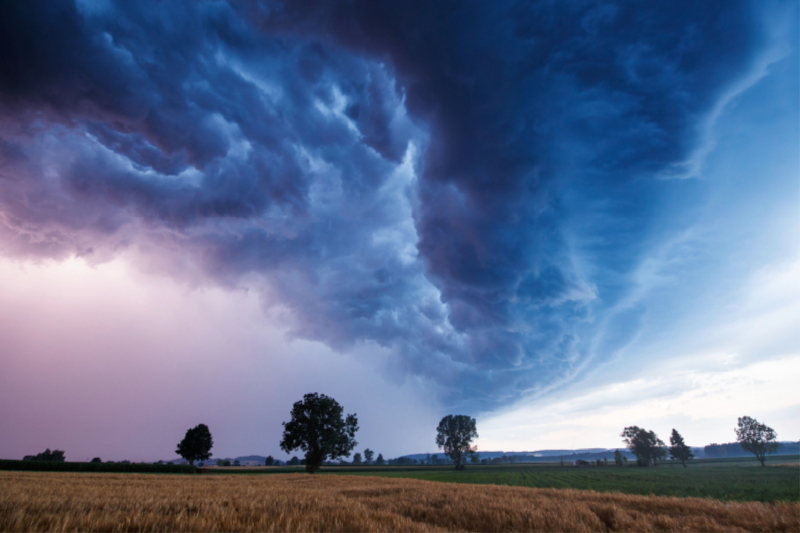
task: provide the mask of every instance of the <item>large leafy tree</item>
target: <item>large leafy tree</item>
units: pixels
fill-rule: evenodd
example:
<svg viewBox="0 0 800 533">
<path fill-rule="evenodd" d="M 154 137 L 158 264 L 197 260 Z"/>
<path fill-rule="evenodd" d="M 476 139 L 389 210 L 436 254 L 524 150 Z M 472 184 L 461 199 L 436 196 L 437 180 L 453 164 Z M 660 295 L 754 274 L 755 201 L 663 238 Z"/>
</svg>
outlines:
<svg viewBox="0 0 800 533">
<path fill-rule="evenodd" d="M 778 448 L 778 443 L 774 442 L 777 436 L 773 429 L 748 416 L 738 418 L 738 426 L 735 430 L 738 441 L 744 450 L 753 453 L 758 459 L 763 467 L 765 464 L 765 458 L 766 454 L 773 454 Z"/>
<path fill-rule="evenodd" d="M 478 437 L 475 419 L 465 415 L 448 415 L 441 420 L 437 428 L 437 432 L 436 443 L 439 447 L 444 449 L 445 454 L 449 456 L 455 465 L 456 470 L 463 469 L 462 457 L 468 454 L 475 452 L 477 448 L 471 446 L 472 440 Z"/>
<path fill-rule="evenodd" d="M 311 393 L 304 396 L 303 400 L 295 403 L 291 411 L 291 421 L 283 423 L 284 431 L 280 446 L 287 454 L 298 448 L 305 452 L 306 470 L 310 473 L 314 473 L 326 459 L 334 460 L 340 457 L 348 457 L 357 444 L 354 437 L 358 428 L 356 414 L 348 414 L 344 419 L 342 407 L 337 401 L 323 394 Z"/>
<path fill-rule="evenodd" d="M 187 430 L 185 437 L 178 445 L 176 453 L 188 461 L 192 465 L 197 461 L 203 461 L 208 460 L 211 456 L 210 450 L 213 446 L 213 440 L 208 427 L 204 423 Z"/>
<path fill-rule="evenodd" d="M 686 462 L 693 459 L 694 457 L 693 453 L 690 447 L 686 445 L 682 437 L 677 430 L 673 428 L 670 440 L 670 444 L 669 451 L 670 455 L 673 459 L 681 461 L 684 467 L 686 467 Z"/>
<path fill-rule="evenodd" d="M 626 445 L 629 449 L 637 458 L 637 464 L 644 466 L 657 466 L 658 461 L 666 457 L 665 444 L 657 436 L 653 431 L 648 431 L 637 426 L 625 427 L 621 435 Z"/>
</svg>

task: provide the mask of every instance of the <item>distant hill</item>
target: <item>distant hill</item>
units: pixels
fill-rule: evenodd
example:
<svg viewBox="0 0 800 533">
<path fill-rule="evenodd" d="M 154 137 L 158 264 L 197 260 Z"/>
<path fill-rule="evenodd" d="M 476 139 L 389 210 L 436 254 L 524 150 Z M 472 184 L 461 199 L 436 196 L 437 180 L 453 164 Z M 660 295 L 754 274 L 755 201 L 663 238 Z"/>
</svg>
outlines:
<svg viewBox="0 0 800 533">
<path fill-rule="evenodd" d="M 613 461 L 615 450 L 619 450 L 629 460 L 635 460 L 635 456 L 623 446 L 618 448 L 590 448 L 570 450 L 544 450 L 515 452 L 493 451 L 478 451 L 480 459 L 491 459 L 506 456 L 512 463 L 559 462 L 563 456 L 564 462 L 573 462 L 579 459 L 587 461 L 604 460 Z M 739 444 L 735 443 L 713 444 L 702 447 L 692 447 L 695 457 L 702 458 L 743 457 L 753 455 L 743 450 Z M 266 457 L 258 455 L 249 455 L 232 458 L 212 457 L 206 464 L 215 465 L 217 460 L 228 460 L 232 463 L 237 460 L 244 466 L 261 466 L 265 464 Z M 788 441 L 781 441 L 776 454 L 781 455 L 800 454 L 800 442 Z M 440 459 L 446 459 L 442 451 L 430 453 L 419 453 L 400 456 L 401 457 L 423 462 L 430 456 L 436 455 Z M 179 458 L 164 462 L 175 464 L 188 464 L 185 460 Z"/>
<path fill-rule="evenodd" d="M 619 450 L 629 460 L 635 460 L 635 456 L 623 446 L 617 448 L 593 448 L 570 450 L 542 450 L 526 452 L 478 451 L 480 459 L 491 459 L 506 456 L 512 462 L 532 463 L 539 462 L 558 462 L 563 457 L 564 461 L 574 462 L 579 459 L 587 461 L 593 461 L 597 459 L 613 461 L 615 450 Z M 722 444 L 711 444 L 704 447 L 691 447 L 696 458 L 746 457 L 753 454 L 744 450 L 738 442 Z M 776 455 L 785 455 L 800 454 L 800 442 L 784 441 L 780 443 Z M 413 454 L 401 456 L 419 461 L 427 461 L 428 453 L 422 454 Z M 439 459 L 445 457 L 442 452 L 430 453 L 430 456 L 437 455 Z"/>
<path fill-rule="evenodd" d="M 242 466 L 264 466 L 266 458 L 265 456 L 253 455 L 243 456 L 233 458 L 227 457 L 213 457 L 204 463 L 208 465 L 215 465 L 217 460 L 229 460 L 233 464 L 235 460 L 239 460 Z M 181 458 L 170 460 L 164 462 L 175 464 L 188 464 L 188 462 Z"/>
<path fill-rule="evenodd" d="M 566 450 L 545 450 L 514 452 L 492 451 L 478 451 L 479 459 L 490 459 L 506 457 L 513 463 L 558 462 L 562 456 L 565 462 L 573 462 L 579 459 L 589 461 L 600 459 L 614 460 L 614 453 L 616 449 L 588 448 L 589 449 Z M 419 461 L 427 461 L 428 456 L 437 455 L 438 459 L 446 458 L 442 451 L 429 454 L 413 454 L 401 456 Z M 630 459 L 636 459 L 626 448 L 620 447 L 620 452 Z"/>
</svg>

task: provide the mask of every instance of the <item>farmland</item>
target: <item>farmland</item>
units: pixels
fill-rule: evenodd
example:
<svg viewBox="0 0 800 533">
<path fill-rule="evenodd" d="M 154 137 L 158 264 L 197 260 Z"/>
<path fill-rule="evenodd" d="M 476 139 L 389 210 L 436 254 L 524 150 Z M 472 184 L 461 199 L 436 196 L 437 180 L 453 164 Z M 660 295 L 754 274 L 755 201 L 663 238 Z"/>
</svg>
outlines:
<svg viewBox="0 0 800 533">
<path fill-rule="evenodd" d="M 565 488 L 646 495 L 712 498 L 725 501 L 800 501 L 800 468 L 795 455 L 774 459 L 765 467 L 760 467 L 755 459 L 712 460 L 700 461 L 685 468 L 679 465 L 664 464 L 656 468 L 617 467 L 611 466 L 586 468 L 562 467 L 557 464 L 471 465 L 457 473 L 452 466 L 397 467 L 393 466 L 326 467 L 319 473 L 396 478 L 409 478 L 430 481 L 473 484 L 490 484 L 539 488 Z M 210 469 L 211 473 L 273 473 L 302 472 L 302 467 Z"/>
<path fill-rule="evenodd" d="M 286 474 L 280 475 L 181 475 L 24 472 L 0 472 L 0 531 L 147 531 L 158 530 L 181 531 L 552 531 L 800 531 L 800 502 L 722 502 L 706 499 L 628 495 L 569 489 L 537 489 L 524 487 L 438 483 L 414 479 L 389 479 L 384 477 Z"/>
</svg>

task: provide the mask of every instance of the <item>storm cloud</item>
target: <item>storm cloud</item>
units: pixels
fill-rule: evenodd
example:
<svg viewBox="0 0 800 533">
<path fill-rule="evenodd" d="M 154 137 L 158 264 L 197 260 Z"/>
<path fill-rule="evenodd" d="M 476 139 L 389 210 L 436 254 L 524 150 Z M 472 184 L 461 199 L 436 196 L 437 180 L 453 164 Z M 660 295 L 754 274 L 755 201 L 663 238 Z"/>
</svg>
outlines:
<svg viewBox="0 0 800 533">
<path fill-rule="evenodd" d="M 431 379 L 447 406 L 491 410 L 569 380 L 591 354 L 590 340 L 599 318 L 628 292 L 664 187 L 679 177 L 700 140 L 704 121 L 724 92 L 748 71 L 765 42 L 748 2 L 730 0 L 711 2 L 452 2 L 448 1 L 134 2 L 43 0 L 2 3 L 0 20 L 0 253 L 17 257 L 57 259 L 77 255 L 99 262 L 132 245 L 146 251 L 177 279 L 198 270 L 206 282 L 231 287 L 251 286 L 263 292 L 264 305 L 287 307 L 291 335 L 323 342 L 338 350 L 372 341 L 395 354 L 386 372 Z"/>
</svg>

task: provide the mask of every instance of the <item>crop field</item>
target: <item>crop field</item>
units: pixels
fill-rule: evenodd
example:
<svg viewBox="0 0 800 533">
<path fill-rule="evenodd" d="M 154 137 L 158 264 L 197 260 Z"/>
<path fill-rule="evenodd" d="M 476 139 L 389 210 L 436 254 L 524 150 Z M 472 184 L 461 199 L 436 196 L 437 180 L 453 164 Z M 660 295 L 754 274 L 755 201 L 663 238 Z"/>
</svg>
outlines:
<svg viewBox="0 0 800 533">
<path fill-rule="evenodd" d="M 325 467 L 319 473 L 418 479 L 450 483 L 489 484 L 543 488 L 567 488 L 631 494 L 711 498 L 726 501 L 800 501 L 800 467 L 795 456 L 774 460 L 765 467 L 760 467 L 755 459 L 718 460 L 698 462 L 685 468 L 679 465 L 664 464 L 656 468 L 618 467 L 612 466 L 581 468 L 551 464 L 480 465 L 469 465 L 465 470 L 457 472 L 450 466 L 397 467 L 393 466 Z M 303 472 L 303 467 L 209 469 L 214 473 L 272 473 Z"/>
<path fill-rule="evenodd" d="M 616 468 L 524 467 L 515 466 L 480 469 L 467 469 L 461 472 L 451 470 L 431 472 L 420 471 L 372 474 L 390 477 L 404 477 L 432 481 L 477 484 L 495 484 L 541 488 L 568 488 L 632 494 L 689 497 L 703 497 L 724 500 L 753 501 L 800 501 L 800 471 L 799 467 L 781 466 L 758 468 L 746 468 L 734 466 L 700 467 Z"/>
<path fill-rule="evenodd" d="M 723 502 L 706 499 L 628 495 L 569 489 L 540 489 L 508 486 L 437 483 L 413 479 L 391 479 L 379 477 L 293 474 L 252 476 L 226 475 L 98 474 L 92 473 L 0 472 L 0 531 L 454 531 L 800 531 L 800 502 Z"/>
</svg>

